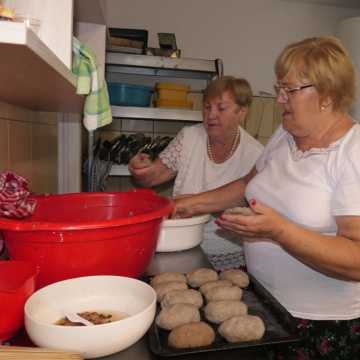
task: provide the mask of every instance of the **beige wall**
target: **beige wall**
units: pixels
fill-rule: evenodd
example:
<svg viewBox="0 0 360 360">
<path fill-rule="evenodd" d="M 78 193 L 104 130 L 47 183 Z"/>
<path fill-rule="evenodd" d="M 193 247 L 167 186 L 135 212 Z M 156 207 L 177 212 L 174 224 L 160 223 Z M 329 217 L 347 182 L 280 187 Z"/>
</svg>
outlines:
<svg viewBox="0 0 360 360">
<path fill-rule="evenodd" d="M 40 113 L 17 107 L 0 102 L 0 171 L 10 170 L 24 177 L 29 181 L 31 191 L 38 193 L 52 193 L 57 192 L 57 122 L 55 113 Z"/>
</svg>

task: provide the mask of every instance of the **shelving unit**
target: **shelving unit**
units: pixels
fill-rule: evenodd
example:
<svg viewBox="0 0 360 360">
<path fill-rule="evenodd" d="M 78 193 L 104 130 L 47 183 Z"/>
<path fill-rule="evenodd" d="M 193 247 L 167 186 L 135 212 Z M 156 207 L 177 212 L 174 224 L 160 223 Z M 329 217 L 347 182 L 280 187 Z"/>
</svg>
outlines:
<svg viewBox="0 0 360 360">
<path fill-rule="evenodd" d="M 49 111 L 54 112 L 82 112 L 84 97 L 76 94 L 76 78 L 60 59 L 42 42 L 36 34 L 23 23 L 19 23 L 0 21 L 0 50 L 1 56 L 0 75 L 1 81 L 4 85 L 0 87 L 0 99 L 5 102 L 33 110 Z"/>
<path fill-rule="evenodd" d="M 223 67 L 221 59 L 210 60 L 186 58 L 174 58 L 145 55 L 130 54 L 108 51 L 106 54 L 106 72 L 118 73 L 132 75 L 195 79 L 208 81 L 223 74 Z M 145 107 L 112 106 L 113 118 L 132 119 L 163 120 L 170 121 L 181 121 L 198 122 L 202 121 L 202 115 L 201 111 L 191 110 Z M 114 165 L 111 170 L 110 175 L 115 176 L 125 176 L 129 175 L 127 166 L 121 165 Z M 89 134 L 89 150 L 93 148 L 94 134 Z M 89 186 L 92 188 L 93 184 Z"/>
</svg>

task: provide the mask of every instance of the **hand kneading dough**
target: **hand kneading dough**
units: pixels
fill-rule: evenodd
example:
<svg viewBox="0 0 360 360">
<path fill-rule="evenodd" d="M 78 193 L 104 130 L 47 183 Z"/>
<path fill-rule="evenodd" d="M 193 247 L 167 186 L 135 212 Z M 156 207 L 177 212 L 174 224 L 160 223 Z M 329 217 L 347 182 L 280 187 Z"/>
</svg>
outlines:
<svg viewBox="0 0 360 360">
<path fill-rule="evenodd" d="M 195 288 L 199 287 L 205 283 L 211 281 L 219 280 L 218 279 L 218 275 L 216 271 L 208 268 L 199 268 L 187 274 L 187 279 L 190 286 Z"/>
<path fill-rule="evenodd" d="M 211 326 L 204 322 L 196 322 L 182 325 L 175 328 L 171 331 L 168 338 L 168 342 L 169 346 L 176 348 L 192 348 L 211 345 L 215 339 L 215 333 Z"/>
<path fill-rule="evenodd" d="M 165 294 L 161 302 L 161 306 L 162 308 L 167 307 L 174 304 L 181 303 L 191 304 L 199 308 L 203 305 L 203 298 L 200 292 L 196 290 L 192 289 L 187 289 L 183 290 L 173 290 Z"/>
<path fill-rule="evenodd" d="M 240 301 L 234 300 L 225 300 L 221 301 L 212 301 L 207 304 L 204 309 L 206 319 L 213 323 L 218 324 L 232 317 L 240 315 L 246 315 L 248 308 L 246 304 Z"/>
<path fill-rule="evenodd" d="M 219 327 L 218 330 L 221 336 L 222 336 L 229 342 L 238 342 L 247 341 L 258 340 L 262 338 L 265 332 L 265 327 L 264 323 L 260 317 L 251 315 L 244 315 L 242 316 L 236 316 L 224 321 Z"/>
<path fill-rule="evenodd" d="M 235 208 L 230 208 L 225 210 L 224 213 L 227 214 L 237 214 L 246 216 L 255 215 L 255 212 L 249 207 L 233 207 Z"/>
<path fill-rule="evenodd" d="M 150 285 L 154 287 L 155 286 L 161 283 L 165 282 L 174 281 L 187 282 L 185 275 L 179 272 L 163 272 L 153 277 L 150 282 Z"/>
<path fill-rule="evenodd" d="M 240 300 L 242 296 L 242 291 L 239 287 L 235 286 L 230 287 L 224 286 L 220 286 L 214 288 L 207 291 L 205 295 L 207 302 L 213 301 L 228 300 Z"/>
<path fill-rule="evenodd" d="M 233 284 L 242 288 L 247 287 L 249 284 L 249 277 L 244 271 L 237 269 L 229 269 L 231 270 L 226 270 L 220 273 L 220 279 L 225 279 L 231 281 Z"/>
<path fill-rule="evenodd" d="M 193 305 L 189 304 L 184 304 L 178 303 L 162 309 L 156 318 L 156 324 L 160 327 L 167 330 L 171 330 L 176 327 L 187 323 L 194 322 L 200 322 L 200 313 L 197 307 Z"/>
<path fill-rule="evenodd" d="M 159 302 L 164 298 L 165 294 L 173 290 L 184 290 L 188 288 L 187 284 L 183 282 L 175 281 L 169 281 L 171 282 L 167 282 L 161 283 L 153 287 L 157 295 L 157 299 Z"/>
<path fill-rule="evenodd" d="M 231 281 L 229 280 L 214 280 L 216 281 L 211 281 L 201 285 L 200 289 L 199 289 L 202 294 L 204 294 L 209 290 L 212 288 L 214 288 L 220 286 L 229 286 L 229 287 L 233 285 Z"/>
</svg>

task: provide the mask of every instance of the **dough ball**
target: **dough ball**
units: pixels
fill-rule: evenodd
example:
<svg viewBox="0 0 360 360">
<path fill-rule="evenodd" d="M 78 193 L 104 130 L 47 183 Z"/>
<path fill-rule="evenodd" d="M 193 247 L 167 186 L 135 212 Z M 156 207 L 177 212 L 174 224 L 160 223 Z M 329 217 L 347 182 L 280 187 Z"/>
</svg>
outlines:
<svg viewBox="0 0 360 360">
<path fill-rule="evenodd" d="M 170 333 L 168 337 L 168 342 L 169 346 L 176 348 L 192 348 L 211 345 L 215 339 L 215 333 L 212 327 L 208 324 L 204 322 L 194 322 L 179 326 L 173 329 Z"/>
<path fill-rule="evenodd" d="M 214 288 L 220 286 L 232 286 L 232 282 L 229 280 L 214 280 L 216 281 L 211 281 L 201 285 L 200 289 L 199 289 L 202 294 L 204 294 L 209 290 L 212 288 Z"/>
<path fill-rule="evenodd" d="M 157 299 L 160 303 L 161 301 L 165 295 L 167 293 L 173 290 L 186 290 L 188 287 L 186 283 L 178 281 L 170 281 L 168 282 L 164 282 L 154 286 L 154 289 L 157 295 Z"/>
<path fill-rule="evenodd" d="M 185 275 L 179 272 L 163 272 L 153 277 L 150 282 L 150 285 L 154 287 L 155 286 L 161 283 L 172 281 L 188 282 L 187 281 Z"/>
<path fill-rule="evenodd" d="M 184 303 L 193 305 L 199 308 L 203 305 L 203 298 L 200 292 L 196 290 L 192 289 L 186 289 L 184 290 L 173 290 L 169 292 L 168 291 L 162 299 L 161 304 L 162 309 L 163 308 L 178 303 Z"/>
<path fill-rule="evenodd" d="M 228 300 L 240 300 L 242 296 L 242 291 L 239 287 L 235 286 L 230 287 L 226 286 L 220 286 L 214 288 L 207 291 L 205 295 L 207 302 L 213 301 Z"/>
<path fill-rule="evenodd" d="M 260 317 L 251 315 L 244 315 L 240 316 L 236 316 L 224 321 L 219 327 L 218 330 L 221 336 L 222 336 L 229 342 L 237 342 L 258 340 L 262 338 L 265 332 L 265 326 L 263 321 Z"/>
<path fill-rule="evenodd" d="M 220 279 L 228 280 L 232 282 L 233 284 L 242 288 L 247 287 L 249 284 L 249 277 L 247 273 L 239 269 L 229 269 L 231 270 L 226 270 L 220 273 Z"/>
<path fill-rule="evenodd" d="M 196 288 L 200 287 L 202 285 L 207 282 L 218 280 L 218 275 L 216 271 L 208 268 L 199 268 L 187 274 L 187 280 L 190 286 Z"/>
<path fill-rule="evenodd" d="M 248 216 L 250 215 L 254 215 L 256 213 L 249 207 L 233 207 L 235 208 L 230 208 L 225 210 L 224 213 L 227 214 L 236 214 Z"/>
<path fill-rule="evenodd" d="M 200 313 L 197 307 L 193 305 L 189 304 L 184 304 L 178 303 L 162 309 L 156 318 L 156 324 L 160 327 L 167 330 L 171 330 L 176 327 L 187 323 L 194 322 L 200 322 Z"/>
<path fill-rule="evenodd" d="M 248 310 L 247 305 L 243 302 L 235 300 L 223 300 L 221 301 L 212 301 L 207 304 L 204 309 L 205 316 L 211 323 L 219 324 L 228 319 L 235 316 L 242 315 L 246 315 Z"/>
</svg>

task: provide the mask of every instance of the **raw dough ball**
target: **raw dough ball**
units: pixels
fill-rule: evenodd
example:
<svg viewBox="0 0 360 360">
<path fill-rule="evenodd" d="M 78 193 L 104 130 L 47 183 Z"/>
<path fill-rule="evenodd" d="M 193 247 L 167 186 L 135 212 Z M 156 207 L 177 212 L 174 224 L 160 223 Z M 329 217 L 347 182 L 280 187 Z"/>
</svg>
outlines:
<svg viewBox="0 0 360 360">
<path fill-rule="evenodd" d="M 240 300 L 242 296 L 242 291 L 239 287 L 235 286 L 230 287 L 226 286 L 220 286 L 214 288 L 207 291 L 205 295 L 207 302 L 213 301 L 228 300 Z"/>
<path fill-rule="evenodd" d="M 230 208 L 225 210 L 224 213 L 227 214 L 236 214 L 248 216 L 250 215 L 254 215 L 256 213 L 249 207 L 233 207 L 235 208 Z"/>
<path fill-rule="evenodd" d="M 263 321 L 260 317 L 251 315 L 245 315 L 241 316 L 236 316 L 224 321 L 219 327 L 218 330 L 221 336 L 222 336 L 229 342 L 236 342 L 258 340 L 262 338 L 265 332 L 265 326 Z"/>
<path fill-rule="evenodd" d="M 218 275 L 216 271 L 208 268 L 199 268 L 187 274 L 187 279 L 190 286 L 195 288 L 199 287 L 205 283 L 211 281 L 219 280 L 218 279 Z"/>
<path fill-rule="evenodd" d="M 232 317 L 240 315 L 246 315 L 248 308 L 246 304 L 240 301 L 234 300 L 224 300 L 220 301 L 212 301 L 207 304 L 204 309 L 205 316 L 210 322 L 218 324 Z"/>
<path fill-rule="evenodd" d="M 220 279 L 225 279 L 231 281 L 233 284 L 238 286 L 242 288 L 247 287 L 249 284 L 249 277 L 246 272 L 243 271 L 239 269 L 229 269 L 231 270 L 226 270 L 220 273 Z"/>
<path fill-rule="evenodd" d="M 192 289 L 188 289 L 184 290 L 173 290 L 169 292 L 166 293 L 161 302 L 161 307 L 163 308 L 178 303 L 182 303 L 191 304 L 199 308 L 203 305 L 203 298 L 200 292 L 196 290 Z"/>
<path fill-rule="evenodd" d="M 160 327 L 167 330 L 171 330 L 176 327 L 187 323 L 194 322 L 200 322 L 200 313 L 197 307 L 193 305 L 189 304 L 184 304 L 178 303 L 162 309 L 156 318 L 156 324 Z"/>
<path fill-rule="evenodd" d="M 229 280 L 214 280 L 216 281 L 211 281 L 201 285 L 200 289 L 199 289 L 202 294 L 204 294 L 209 290 L 212 288 L 214 288 L 220 286 L 232 286 L 232 282 Z"/>
<path fill-rule="evenodd" d="M 162 300 L 166 293 L 167 293 L 173 290 L 184 290 L 188 288 L 187 284 L 183 282 L 177 281 L 171 281 L 167 282 L 164 282 L 154 286 L 154 289 L 157 295 L 157 299 L 160 303 Z"/>
<path fill-rule="evenodd" d="M 179 272 L 163 272 L 153 277 L 150 282 L 150 285 L 154 287 L 155 286 L 161 283 L 165 282 L 174 281 L 187 282 L 185 275 Z"/>
<path fill-rule="evenodd" d="M 176 348 L 192 348 L 211 345 L 215 339 L 215 333 L 211 326 L 204 322 L 196 322 L 182 325 L 175 328 L 171 331 L 168 338 L 168 342 L 169 346 Z"/>
</svg>

